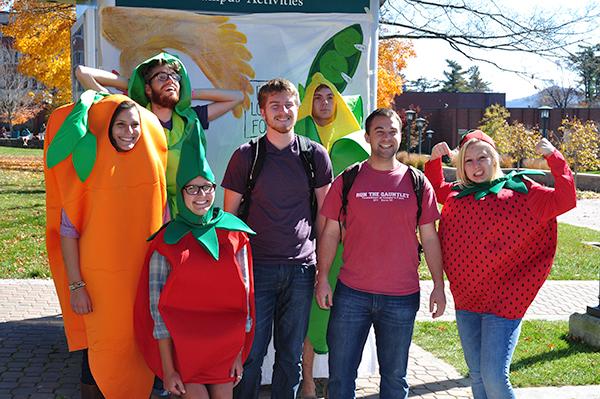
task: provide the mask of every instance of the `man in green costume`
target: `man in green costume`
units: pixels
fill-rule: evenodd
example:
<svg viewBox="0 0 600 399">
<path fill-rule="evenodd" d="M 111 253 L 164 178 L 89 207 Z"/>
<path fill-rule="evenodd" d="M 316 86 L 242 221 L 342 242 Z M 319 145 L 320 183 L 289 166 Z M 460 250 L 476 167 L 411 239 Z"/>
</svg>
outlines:
<svg viewBox="0 0 600 399">
<path fill-rule="evenodd" d="M 328 81 L 321 73 L 317 72 L 312 76 L 311 83 L 307 86 L 303 100 L 298 113 L 298 121 L 295 127 L 296 132 L 322 144 L 327 150 L 331 158 L 334 174 L 337 175 L 350 165 L 367 159 L 370 153 L 370 149 L 364 138 L 364 132 L 359 125 L 362 120 L 362 102 L 359 96 L 342 97 L 335 85 Z M 316 398 L 316 388 L 313 376 L 314 353 L 324 354 L 328 352 L 326 336 L 330 310 L 321 309 L 313 298 L 307 335 L 304 345 L 302 374 L 303 372 L 302 397 L 307 398 Z M 330 284 L 334 287 L 341 265 L 341 244 L 329 275 Z"/>
<path fill-rule="evenodd" d="M 167 169 L 167 189 L 169 208 L 173 218 L 177 212 L 177 205 L 175 199 L 175 178 L 183 139 L 192 132 L 199 131 L 203 145 L 207 145 L 203 130 L 208 128 L 209 122 L 219 117 L 240 104 L 243 99 L 242 93 L 237 91 L 214 89 L 192 89 L 189 77 L 185 67 L 178 57 L 162 52 L 144 61 L 135 68 L 129 80 L 109 72 L 79 65 L 76 70 L 76 78 L 87 89 L 108 92 L 107 87 L 112 87 L 122 90 L 127 90 L 130 97 L 135 101 L 151 110 L 158 118 L 165 130 L 169 151 Z M 208 105 L 192 106 L 191 100 L 214 101 Z"/>
</svg>

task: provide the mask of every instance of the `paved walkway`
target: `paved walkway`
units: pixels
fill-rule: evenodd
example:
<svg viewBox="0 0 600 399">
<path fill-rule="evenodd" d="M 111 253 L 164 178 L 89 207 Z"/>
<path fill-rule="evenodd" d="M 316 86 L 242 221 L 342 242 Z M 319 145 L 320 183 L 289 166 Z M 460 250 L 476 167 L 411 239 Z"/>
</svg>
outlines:
<svg viewBox="0 0 600 399">
<path fill-rule="evenodd" d="M 0 280 L 0 398 L 63 399 L 78 398 L 79 354 L 68 354 L 64 336 L 60 311 L 52 283 L 46 280 Z M 437 399 L 444 398 L 470 398 L 469 382 L 452 367 L 414 344 L 411 348 L 408 379 L 411 386 L 411 398 Z M 566 320 L 572 312 L 584 312 L 586 306 L 597 304 L 598 282 L 594 281 L 547 281 L 527 314 L 526 318 Z M 542 391 L 535 389 L 519 390 L 522 398 L 571 398 L 600 399 L 600 387 L 565 387 Z M 377 399 L 379 377 L 359 378 L 357 396 L 362 398 Z M 418 320 L 430 320 L 426 303 L 432 284 L 425 280 L 422 284 L 422 304 L 418 316 Z M 452 319 L 453 304 L 450 300 L 446 319 Z"/>
</svg>

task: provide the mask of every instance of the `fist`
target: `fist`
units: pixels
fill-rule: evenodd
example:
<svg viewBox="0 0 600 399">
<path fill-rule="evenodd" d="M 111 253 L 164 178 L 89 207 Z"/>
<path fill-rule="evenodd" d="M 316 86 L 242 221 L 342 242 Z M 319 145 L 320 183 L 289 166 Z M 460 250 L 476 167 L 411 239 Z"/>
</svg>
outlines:
<svg viewBox="0 0 600 399">
<path fill-rule="evenodd" d="M 431 160 L 434 160 L 446 155 L 451 156 L 452 152 L 446 142 L 440 142 L 433 147 L 431 153 Z"/>
<path fill-rule="evenodd" d="M 537 144 L 535 148 L 536 152 L 542 156 L 546 156 L 550 155 L 554 152 L 555 148 L 546 138 L 542 138 Z"/>
</svg>

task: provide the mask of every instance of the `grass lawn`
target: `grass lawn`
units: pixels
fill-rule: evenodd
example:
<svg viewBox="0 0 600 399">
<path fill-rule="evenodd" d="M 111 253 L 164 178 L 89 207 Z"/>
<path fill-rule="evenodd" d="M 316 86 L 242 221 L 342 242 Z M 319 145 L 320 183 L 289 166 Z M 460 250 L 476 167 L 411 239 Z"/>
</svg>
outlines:
<svg viewBox="0 0 600 399">
<path fill-rule="evenodd" d="M 524 321 L 519 342 L 515 351 L 511 367 L 511 381 L 516 387 L 582 385 L 600 385 L 600 351 L 583 343 L 574 341 L 567 337 L 568 329 L 568 321 Z M 464 377 L 469 373 L 465 363 L 455 322 L 416 322 L 413 341 L 426 350 L 441 358 L 456 368 Z"/>
<path fill-rule="evenodd" d="M 27 157 L 30 156 L 39 157 L 43 157 L 43 149 L 24 148 L 8 147 L 0 146 L 0 157 L 9 156 Z"/>
</svg>

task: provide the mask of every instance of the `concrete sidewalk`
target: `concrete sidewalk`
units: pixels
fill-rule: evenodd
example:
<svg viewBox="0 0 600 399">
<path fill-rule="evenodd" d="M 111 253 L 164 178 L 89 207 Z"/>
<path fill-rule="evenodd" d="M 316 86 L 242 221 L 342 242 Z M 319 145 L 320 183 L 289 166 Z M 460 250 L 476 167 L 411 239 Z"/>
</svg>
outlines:
<svg viewBox="0 0 600 399">
<path fill-rule="evenodd" d="M 78 398 L 79 354 L 68 354 L 59 309 L 52 282 L 45 280 L 0 280 L 0 398 L 63 399 Z M 411 398 L 437 399 L 442 398 L 471 398 L 469 381 L 461 376 L 454 368 L 413 344 L 410 353 L 408 380 L 411 386 Z M 585 306 L 597 304 L 598 281 L 547 281 L 525 317 L 557 320 L 566 320 L 572 312 L 585 312 Z M 521 398 L 571 398 L 600 399 L 600 386 L 592 387 L 536 388 L 517 390 Z M 378 398 L 379 377 L 358 379 L 357 397 L 373 399 Z M 422 302 L 418 320 L 432 320 L 426 311 L 431 282 L 422 281 Z M 446 319 L 452 319 L 453 305 L 450 301 Z"/>
</svg>

